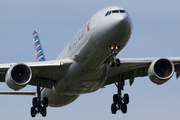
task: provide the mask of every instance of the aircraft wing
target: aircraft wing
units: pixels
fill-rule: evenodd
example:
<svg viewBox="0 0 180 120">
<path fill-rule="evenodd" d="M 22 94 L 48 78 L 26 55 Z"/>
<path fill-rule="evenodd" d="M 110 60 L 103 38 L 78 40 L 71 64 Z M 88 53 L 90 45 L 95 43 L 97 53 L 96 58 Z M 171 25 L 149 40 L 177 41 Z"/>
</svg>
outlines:
<svg viewBox="0 0 180 120">
<path fill-rule="evenodd" d="M 39 78 L 40 82 L 40 87 L 51 88 L 55 81 L 59 80 L 66 72 L 69 67 L 73 62 L 71 59 L 63 59 L 59 60 L 49 61 L 36 62 L 22 63 L 30 67 L 32 72 L 32 78 L 29 84 L 30 85 L 36 86 L 37 82 L 37 78 Z M 19 63 L 10 63 L 6 64 L 0 64 L 0 82 L 4 82 L 5 80 L 5 76 L 7 72 L 11 65 L 18 64 Z"/>
<path fill-rule="evenodd" d="M 125 80 L 129 79 L 130 86 L 131 85 L 132 85 L 136 77 L 141 77 L 148 76 L 148 70 L 153 61 L 155 61 L 163 58 L 134 58 L 136 59 L 130 58 L 119 58 L 121 62 L 120 67 L 116 67 L 116 66 L 110 68 L 110 69 L 107 80 L 106 81 L 103 86 L 105 86 L 117 82 L 116 76 L 120 74 L 123 74 L 123 79 Z M 180 75 L 180 58 L 164 58 L 172 62 L 174 66 L 174 70 L 176 73 L 176 75 L 177 79 Z"/>
</svg>

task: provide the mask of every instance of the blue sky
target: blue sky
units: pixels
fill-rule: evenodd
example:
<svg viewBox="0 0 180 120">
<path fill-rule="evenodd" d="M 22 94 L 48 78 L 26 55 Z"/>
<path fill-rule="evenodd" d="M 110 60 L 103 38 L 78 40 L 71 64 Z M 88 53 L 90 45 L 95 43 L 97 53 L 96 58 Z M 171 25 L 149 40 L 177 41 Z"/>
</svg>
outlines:
<svg viewBox="0 0 180 120">
<path fill-rule="evenodd" d="M 180 43 L 180 16 L 179 18 L 180 11 L 179 6 L 180 2 L 177 0 L 115 0 L 108 1 L 100 0 L 77 0 L 73 1 L 67 0 L 33 0 L 29 1 L 19 0 L 1 0 L 0 5 L 0 63 L 23 62 L 34 62 L 35 58 L 32 37 L 33 30 L 37 29 L 40 37 L 47 60 L 54 60 L 58 55 L 78 31 L 90 18 L 94 13 L 103 8 L 114 5 L 123 7 L 130 14 L 133 24 L 133 33 L 128 44 L 117 57 L 124 58 L 135 58 L 158 57 L 180 57 L 179 49 Z M 161 119 L 165 120 L 174 119 L 179 119 L 180 103 L 180 79 L 176 80 L 175 74 L 168 82 L 160 86 L 153 84 L 148 77 L 140 78 L 136 78 L 134 84 L 130 87 L 127 80 L 124 93 L 128 93 L 130 96 L 130 101 L 127 114 L 123 114 L 119 111 L 116 115 L 112 115 L 110 110 L 113 94 L 117 92 L 115 85 L 111 85 L 94 93 L 81 95 L 76 101 L 69 105 L 59 108 L 48 108 L 48 114 L 45 120 L 55 119 L 70 120 L 74 119 L 99 120 L 99 119 L 108 120 L 113 119 L 132 120 L 157 120 Z M 12 120 L 13 119 L 31 119 L 30 114 L 31 101 L 33 96 L 18 96 L 0 95 L 0 119 Z M 8 91 L 10 90 L 5 83 L 0 83 L 0 91 Z M 27 86 L 24 90 L 34 91 L 36 87 Z M 36 119 L 42 119 L 41 115 L 37 115 Z"/>
</svg>

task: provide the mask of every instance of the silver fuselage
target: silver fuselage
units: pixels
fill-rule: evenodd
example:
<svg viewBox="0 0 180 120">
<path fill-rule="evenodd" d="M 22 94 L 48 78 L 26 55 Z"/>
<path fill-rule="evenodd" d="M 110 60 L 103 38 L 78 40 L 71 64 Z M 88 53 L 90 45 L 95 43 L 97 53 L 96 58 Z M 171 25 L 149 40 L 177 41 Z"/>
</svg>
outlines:
<svg viewBox="0 0 180 120">
<path fill-rule="evenodd" d="M 119 53 L 123 49 L 127 43 L 130 37 L 132 30 L 132 25 L 131 20 L 127 12 L 121 7 L 114 6 L 112 7 L 108 7 L 101 10 L 94 14 L 91 18 L 82 28 L 65 48 L 57 58 L 58 59 L 70 58 L 74 61 L 67 71 L 61 79 L 55 83 L 52 89 L 44 89 L 42 92 L 42 98 L 46 96 L 49 100 L 49 106 L 58 107 L 66 105 L 72 102 L 81 94 L 93 92 L 98 90 L 103 84 L 106 80 L 110 68 L 109 63 L 110 59 L 114 58 L 113 52 Z M 109 47 L 117 47 L 116 51 L 111 51 Z M 121 10 L 121 12 L 117 12 L 117 10 Z"/>
</svg>

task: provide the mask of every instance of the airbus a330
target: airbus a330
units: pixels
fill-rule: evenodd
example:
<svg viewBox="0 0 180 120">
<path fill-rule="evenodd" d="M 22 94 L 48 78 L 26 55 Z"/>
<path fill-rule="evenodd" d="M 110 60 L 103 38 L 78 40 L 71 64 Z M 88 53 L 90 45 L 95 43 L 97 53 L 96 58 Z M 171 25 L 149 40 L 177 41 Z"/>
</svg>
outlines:
<svg viewBox="0 0 180 120">
<path fill-rule="evenodd" d="M 132 32 L 132 24 L 131 19 L 126 10 L 117 6 L 112 6 L 103 9 L 94 14 L 84 25 L 54 61 L 46 61 L 39 38 L 38 34 L 36 30 L 33 33 L 33 39 L 36 55 L 36 62 L 24 63 L 16 63 L 0 64 L 0 81 L 7 83 L 8 87 L 15 91 L 9 92 L 1 92 L 0 94 L 15 94 L 23 95 L 31 94 L 37 96 L 32 99 L 31 116 L 35 117 L 38 112 L 44 117 L 47 115 L 47 107 L 59 107 L 67 105 L 77 99 L 82 94 L 94 92 L 107 85 L 112 84 L 116 84 L 118 92 L 113 97 L 111 108 L 112 114 L 116 114 L 119 109 L 123 113 L 127 113 L 127 105 L 129 102 L 129 94 L 121 94 L 125 84 L 125 80 L 129 80 L 131 86 L 132 85 L 136 77 L 141 77 L 148 76 L 153 83 L 160 85 L 168 81 L 176 71 L 176 77 L 178 78 L 180 74 L 180 58 L 127 58 L 116 58 L 117 54 L 125 47 L 129 40 Z M 25 85 L 32 85 L 37 87 L 37 92 L 25 92 L 17 91 L 27 86 Z"/>
</svg>

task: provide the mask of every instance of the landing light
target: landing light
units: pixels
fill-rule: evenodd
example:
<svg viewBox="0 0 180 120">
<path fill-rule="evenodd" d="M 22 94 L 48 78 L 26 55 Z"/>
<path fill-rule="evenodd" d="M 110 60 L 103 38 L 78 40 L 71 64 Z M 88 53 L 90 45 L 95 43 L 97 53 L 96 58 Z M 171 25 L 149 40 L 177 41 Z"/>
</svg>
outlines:
<svg viewBox="0 0 180 120">
<path fill-rule="evenodd" d="M 64 65 L 64 63 L 62 62 L 60 62 L 60 65 Z"/>
<path fill-rule="evenodd" d="M 112 51 L 114 48 L 112 45 L 111 47 Z"/>
<path fill-rule="evenodd" d="M 116 46 L 116 51 L 118 48 L 118 46 Z"/>
</svg>

